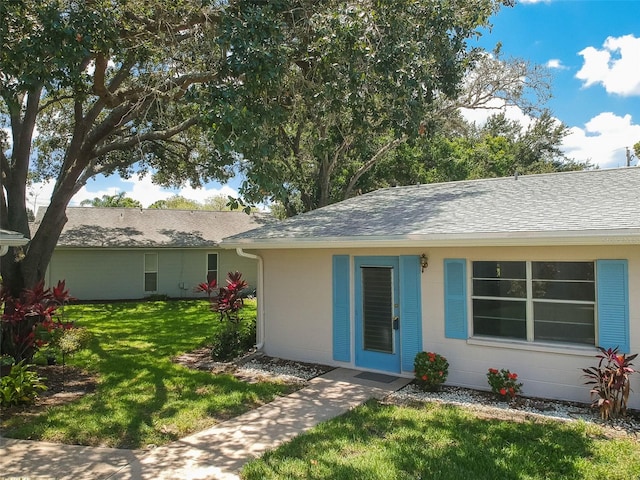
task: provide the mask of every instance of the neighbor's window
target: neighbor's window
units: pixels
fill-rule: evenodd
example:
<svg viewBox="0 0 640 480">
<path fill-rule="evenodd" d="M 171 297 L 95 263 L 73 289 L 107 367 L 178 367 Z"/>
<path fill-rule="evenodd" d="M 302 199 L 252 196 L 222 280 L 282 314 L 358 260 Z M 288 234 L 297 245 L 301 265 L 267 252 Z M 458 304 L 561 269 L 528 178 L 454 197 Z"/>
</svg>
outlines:
<svg viewBox="0 0 640 480">
<path fill-rule="evenodd" d="M 473 265 L 473 294 L 472 299 L 474 335 L 547 342 L 563 342 L 595 345 L 595 270 L 593 262 L 521 262 L 475 261 Z"/>
<path fill-rule="evenodd" d="M 145 253 L 144 256 L 144 292 L 156 292 L 158 283 L 158 255 L 155 253 Z"/>
<path fill-rule="evenodd" d="M 208 253 L 207 256 L 207 272 L 206 279 L 207 277 L 207 282 L 211 282 L 213 279 L 217 280 L 218 266 L 218 253 Z"/>
</svg>

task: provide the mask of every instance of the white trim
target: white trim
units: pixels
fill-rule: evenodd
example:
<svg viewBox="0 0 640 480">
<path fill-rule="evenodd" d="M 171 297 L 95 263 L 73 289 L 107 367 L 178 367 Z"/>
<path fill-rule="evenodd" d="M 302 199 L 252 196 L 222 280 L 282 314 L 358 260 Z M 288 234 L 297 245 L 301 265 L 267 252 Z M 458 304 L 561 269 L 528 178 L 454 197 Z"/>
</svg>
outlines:
<svg viewBox="0 0 640 480">
<path fill-rule="evenodd" d="M 597 347 L 593 346 L 574 344 L 533 342 L 529 342 L 524 340 L 520 341 L 512 339 L 505 339 L 482 337 L 471 337 L 467 339 L 467 345 L 472 345 L 493 347 L 549 353 L 571 355 L 587 356 L 591 357 L 598 353 Z"/>
<path fill-rule="evenodd" d="M 640 245 L 640 229 L 620 229 L 603 231 L 597 230 L 544 232 L 536 231 L 527 232 L 523 231 L 513 232 L 457 234 L 413 234 L 393 236 L 356 236 L 263 238 L 249 239 L 223 239 L 219 246 L 226 249 L 241 248 L 280 249 L 307 248 L 410 247 L 467 247 L 490 246 L 541 246 L 584 245 Z"/>
</svg>

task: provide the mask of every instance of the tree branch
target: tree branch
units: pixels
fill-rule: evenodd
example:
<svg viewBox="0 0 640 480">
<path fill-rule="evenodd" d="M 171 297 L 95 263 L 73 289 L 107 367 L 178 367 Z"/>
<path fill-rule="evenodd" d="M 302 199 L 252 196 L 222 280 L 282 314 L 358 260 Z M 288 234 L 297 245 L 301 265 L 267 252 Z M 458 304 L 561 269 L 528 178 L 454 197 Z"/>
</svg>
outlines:
<svg viewBox="0 0 640 480">
<path fill-rule="evenodd" d="M 352 177 L 344 193 L 344 199 L 349 198 L 352 194 L 354 188 L 358 180 L 368 171 L 388 152 L 404 142 L 409 138 L 405 134 L 403 136 L 388 143 L 382 147 L 375 153 L 373 157 L 363 164 L 355 173 Z"/>
<path fill-rule="evenodd" d="M 179 124 L 165 130 L 155 131 L 137 135 L 123 140 L 110 143 L 94 151 L 92 157 L 96 158 L 101 157 L 112 151 L 127 149 L 144 142 L 149 141 L 166 140 L 181 132 L 186 130 L 197 124 L 199 120 L 198 115 L 187 119 Z"/>
</svg>

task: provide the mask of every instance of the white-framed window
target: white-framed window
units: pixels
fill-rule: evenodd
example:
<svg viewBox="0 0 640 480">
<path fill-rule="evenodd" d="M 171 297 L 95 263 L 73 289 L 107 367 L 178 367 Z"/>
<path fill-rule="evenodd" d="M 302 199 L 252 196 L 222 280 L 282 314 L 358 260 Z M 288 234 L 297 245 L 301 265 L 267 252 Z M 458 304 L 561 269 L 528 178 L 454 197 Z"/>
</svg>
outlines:
<svg viewBox="0 0 640 480">
<path fill-rule="evenodd" d="M 555 342 L 594 345 L 596 341 L 595 302 L 595 262 L 519 261 L 474 261 L 472 279 L 472 323 L 474 336 L 516 339 L 532 342 Z"/>
<path fill-rule="evenodd" d="M 208 283 L 215 279 L 217 282 L 218 278 L 218 253 L 207 253 L 207 268 L 206 277 Z"/>
<path fill-rule="evenodd" d="M 150 293 L 157 292 L 158 286 L 158 253 L 144 253 L 144 293 Z"/>
</svg>

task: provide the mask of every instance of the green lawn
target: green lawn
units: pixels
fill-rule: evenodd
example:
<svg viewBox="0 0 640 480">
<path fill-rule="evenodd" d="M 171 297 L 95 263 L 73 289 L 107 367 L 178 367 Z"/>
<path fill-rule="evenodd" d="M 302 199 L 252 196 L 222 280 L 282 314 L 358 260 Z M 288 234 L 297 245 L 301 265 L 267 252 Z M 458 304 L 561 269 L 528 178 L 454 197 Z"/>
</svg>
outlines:
<svg viewBox="0 0 640 480">
<path fill-rule="evenodd" d="M 171 362 L 172 357 L 206 344 L 213 331 L 220 326 L 217 316 L 210 311 L 205 300 L 75 305 L 66 307 L 65 316 L 88 328 L 95 336 L 89 349 L 78 353 L 67 362 L 97 373 L 99 377 L 99 384 L 95 392 L 67 405 L 52 408 L 36 417 L 16 417 L 3 419 L 4 436 L 78 444 L 131 448 L 143 448 L 151 444 L 163 444 L 214 424 L 218 421 L 241 413 L 291 391 L 292 387 L 277 383 L 246 384 L 228 375 L 217 375 L 191 370 Z M 242 313 L 246 316 L 255 315 L 255 302 L 248 302 Z"/>
<path fill-rule="evenodd" d="M 619 480 L 640 478 L 640 442 L 629 440 L 610 440 L 603 438 L 597 427 L 579 423 L 569 425 L 554 421 L 521 423 L 480 419 L 464 409 L 430 403 L 416 407 L 399 407 L 371 401 L 341 417 L 319 425 L 309 432 L 247 464 L 242 471 L 242 479 L 322 479 L 369 480 L 421 479 L 454 480 L 466 479 L 483 480 L 534 479 Z"/>
</svg>

